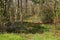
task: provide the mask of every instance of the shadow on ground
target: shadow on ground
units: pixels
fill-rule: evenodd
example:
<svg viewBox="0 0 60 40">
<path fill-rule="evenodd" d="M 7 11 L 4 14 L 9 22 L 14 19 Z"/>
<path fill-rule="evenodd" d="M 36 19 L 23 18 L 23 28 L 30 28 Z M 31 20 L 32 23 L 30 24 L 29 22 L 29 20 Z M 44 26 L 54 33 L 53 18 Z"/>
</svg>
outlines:
<svg viewBox="0 0 60 40">
<path fill-rule="evenodd" d="M 43 26 L 40 25 L 42 24 L 34 23 L 30 23 L 26 22 L 21 24 L 22 23 L 18 22 L 13 23 L 9 22 L 5 24 L 6 29 L 5 29 L 7 33 L 27 33 L 25 34 L 31 33 L 33 34 L 38 33 L 42 33 L 50 31 L 49 30 Z"/>
</svg>

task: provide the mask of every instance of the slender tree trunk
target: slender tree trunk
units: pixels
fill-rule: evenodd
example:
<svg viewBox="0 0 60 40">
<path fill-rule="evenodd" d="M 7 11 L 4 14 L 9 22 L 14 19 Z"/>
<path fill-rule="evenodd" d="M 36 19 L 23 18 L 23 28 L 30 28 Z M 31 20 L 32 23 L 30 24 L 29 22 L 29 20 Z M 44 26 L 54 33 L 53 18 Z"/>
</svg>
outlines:
<svg viewBox="0 0 60 40">
<path fill-rule="evenodd" d="M 56 13 L 57 15 L 56 11 L 57 1 L 55 0 L 54 9 L 54 19 L 55 29 L 54 27 L 55 31 L 54 29 L 55 35 L 57 32 L 56 28 L 57 26 L 57 22 Z"/>
<path fill-rule="evenodd" d="M 17 11 L 18 9 L 17 14 L 17 21 L 21 20 L 20 19 L 20 0 L 18 0 L 18 6 Z"/>
<path fill-rule="evenodd" d="M 20 19 L 21 25 L 23 23 L 23 19 L 22 8 L 22 0 L 20 0 L 21 2 L 21 8 Z"/>
<path fill-rule="evenodd" d="M 27 13 L 27 2 L 29 1 L 26 0 L 26 15 Z"/>
</svg>

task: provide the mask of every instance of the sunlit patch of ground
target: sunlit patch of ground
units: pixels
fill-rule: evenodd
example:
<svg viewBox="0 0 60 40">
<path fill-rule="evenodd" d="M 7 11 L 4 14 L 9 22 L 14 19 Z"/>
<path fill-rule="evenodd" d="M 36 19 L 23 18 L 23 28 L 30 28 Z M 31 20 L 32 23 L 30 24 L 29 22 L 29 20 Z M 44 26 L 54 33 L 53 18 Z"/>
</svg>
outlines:
<svg viewBox="0 0 60 40">
<path fill-rule="evenodd" d="M 0 34 L 0 40 L 60 40 L 60 36 L 56 37 L 54 33 L 48 32 L 46 32 L 42 34 L 35 33 L 37 34 L 27 34 L 21 33 L 23 34 L 18 34 L 10 33 Z"/>
</svg>

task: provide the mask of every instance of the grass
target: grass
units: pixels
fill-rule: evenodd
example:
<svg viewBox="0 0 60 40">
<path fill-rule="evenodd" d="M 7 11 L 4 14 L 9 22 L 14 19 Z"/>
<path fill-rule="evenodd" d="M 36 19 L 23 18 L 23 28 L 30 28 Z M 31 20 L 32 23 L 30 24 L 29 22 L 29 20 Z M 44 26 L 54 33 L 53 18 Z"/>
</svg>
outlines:
<svg viewBox="0 0 60 40">
<path fill-rule="evenodd" d="M 16 34 L 12 34 L 14 33 L 10 34 L 0 34 L 0 40 L 26 40 L 26 38 L 23 38 Z"/>
<path fill-rule="evenodd" d="M 56 37 L 52 34 L 54 33 L 46 33 L 48 32 L 41 34 L 35 33 L 37 34 L 16 34 L 10 33 L 0 34 L 0 40 L 60 40 L 60 37 Z"/>
</svg>

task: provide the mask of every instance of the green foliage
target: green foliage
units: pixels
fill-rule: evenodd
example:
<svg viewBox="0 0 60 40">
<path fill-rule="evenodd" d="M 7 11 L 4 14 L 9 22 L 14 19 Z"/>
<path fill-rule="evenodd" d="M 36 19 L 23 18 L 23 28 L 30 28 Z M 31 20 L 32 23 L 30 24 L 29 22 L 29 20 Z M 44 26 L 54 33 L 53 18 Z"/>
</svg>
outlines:
<svg viewBox="0 0 60 40">
<path fill-rule="evenodd" d="M 33 0 L 31 1 L 35 4 L 40 4 L 41 3 L 42 4 L 46 1 L 44 0 Z"/>
<path fill-rule="evenodd" d="M 37 0 L 32 0 L 32 2 L 35 4 L 37 4 L 41 1 Z"/>
<path fill-rule="evenodd" d="M 52 8 L 50 9 L 44 7 L 44 10 L 42 11 L 43 13 L 42 14 L 42 18 L 41 18 L 43 22 L 48 23 L 52 23 L 54 19 L 54 14 Z M 49 7 L 48 5 L 47 7 Z"/>
</svg>

